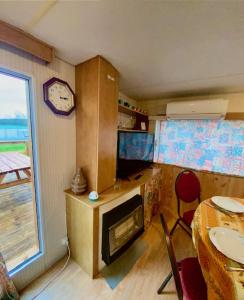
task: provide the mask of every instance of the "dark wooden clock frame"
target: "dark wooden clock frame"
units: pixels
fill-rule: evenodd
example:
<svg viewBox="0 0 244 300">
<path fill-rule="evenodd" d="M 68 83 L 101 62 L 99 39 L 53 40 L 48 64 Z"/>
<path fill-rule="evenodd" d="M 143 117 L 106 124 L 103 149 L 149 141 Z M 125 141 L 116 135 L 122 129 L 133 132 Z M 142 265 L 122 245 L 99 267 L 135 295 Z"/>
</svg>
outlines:
<svg viewBox="0 0 244 300">
<path fill-rule="evenodd" d="M 75 108 L 75 95 L 69 84 L 67 82 L 55 77 L 52 78 L 43 84 L 43 90 L 44 100 L 47 105 L 55 114 L 67 116 L 70 115 Z M 73 95 L 74 99 L 74 105 L 70 110 L 66 112 L 67 111 L 63 111 L 56 109 L 56 108 L 49 99 L 48 96 L 48 89 L 51 85 L 56 82 L 59 82 L 66 85 L 69 89 Z"/>
</svg>

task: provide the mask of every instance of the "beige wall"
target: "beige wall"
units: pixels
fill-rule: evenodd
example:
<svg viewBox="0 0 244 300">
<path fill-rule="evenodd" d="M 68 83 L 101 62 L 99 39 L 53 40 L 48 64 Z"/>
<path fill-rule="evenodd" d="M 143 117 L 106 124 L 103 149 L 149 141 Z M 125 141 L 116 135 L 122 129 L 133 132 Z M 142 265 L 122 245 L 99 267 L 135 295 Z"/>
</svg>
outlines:
<svg viewBox="0 0 244 300">
<path fill-rule="evenodd" d="M 36 122 L 39 163 L 40 200 L 43 219 L 43 231 L 45 242 L 45 255 L 40 259 L 38 263 L 28 267 L 14 278 L 17 287 L 21 288 L 29 281 L 44 271 L 52 264 L 60 258 L 66 253 L 66 248 L 61 244 L 61 240 L 66 234 L 65 199 L 63 191 L 65 188 L 69 187 L 72 176 L 75 170 L 76 145 L 75 134 L 75 112 L 67 117 L 58 116 L 52 113 L 43 100 L 43 83 L 54 76 L 67 81 L 74 90 L 75 88 L 75 71 L 73 66 L 55 58 L 53 62 L 48 65 L 41 63 L 34 58 L 20 51 L 10 49 L 5 46 L 1 46 L 0 51 L 0 66 L 12 70 L 31 76 L 33 81 L 34 101 L 36 116 Z"/>
<path fill-rule="evenodd" d="M 166 105 L 168 102 L 177 101 L 197 100 L 206 99 L 215 99 L 220 98 L 229 100 L 228 112 L 244 112 L 244 93 L 235 93 L 231 94 L 224 94 L 212 95 L 202 96 L 180 97 L 176 98 L 160 99 L 156 100 L 138 101 L 138 105 L 142 107 L 144 109 L 148 111 L 149 115 L 153 115 L 164 114 L 166 113 Z"/>
</svg>

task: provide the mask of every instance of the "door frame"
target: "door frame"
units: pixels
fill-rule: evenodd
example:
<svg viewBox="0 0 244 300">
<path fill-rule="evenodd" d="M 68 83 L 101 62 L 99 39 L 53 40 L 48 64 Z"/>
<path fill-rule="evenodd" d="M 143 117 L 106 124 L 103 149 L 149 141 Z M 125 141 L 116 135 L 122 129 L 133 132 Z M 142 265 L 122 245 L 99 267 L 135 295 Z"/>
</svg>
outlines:
<svg viewBox="0 0 244 300">
<path fill-rule="evenodd" d="M 40 177 L 38 143 L 37 125 L 36 108 L 34 98 L 33 84 L 33 80 L 32 76 L 21 73 L 2 67 L 0 67 L 0 73 L 16 78 L 24 79 L 26 83 L 26 95 L 27 107 L 28 123 L 31 140 L 31 149 L 32 157 L 31 164 L 33 168 L 32 176 L 33 176 L 34 189 L 32 189 L 33 194 L 34 198 L 33 205 L 36 210 L 37 234 L 38 232 L 39 249 L 38 253 L 29 258 L 10 271 L 9 274 L 12 279 L 18 278 L 22 277 L 22 273 L 31 267 L 35 263 L 39 264 L 41 259 L 42 261 L 45 251 L 45 247 L 43 232 L 43 225 L 41 201 L 40 192 Z"/>
</svg>

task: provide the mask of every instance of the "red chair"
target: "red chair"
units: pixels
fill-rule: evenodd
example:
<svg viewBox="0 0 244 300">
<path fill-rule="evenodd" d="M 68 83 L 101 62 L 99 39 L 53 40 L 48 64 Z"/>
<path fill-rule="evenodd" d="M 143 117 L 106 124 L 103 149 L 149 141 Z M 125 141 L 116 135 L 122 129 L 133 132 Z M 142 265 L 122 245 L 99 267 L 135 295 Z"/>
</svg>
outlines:
<svg viewBox="0 0 244 300">
<path fill-rule="evenodd" d="M 191 231 L 191 222 L 192 222 L 195 210 L 192 210 L 184 212 L 183 217 L 181 216 L 180 211 L 180 201 L 182 201 L 188 203 L 195 201 L 197 198 L 199 203 L 200 203 L 200 183 L 196 175 L 192 171 L 188 170 L 185 170 L 178 174 L 175 184 L 175 189 L 177 200 L 177 204 L 178 218 L 170 233 L 172 235 L 175 229 L 178 224 L 189 234 L 188 230 L 179 222 L 182 221 Z"/>
<path fill-rule="evenodd" d="M 157 294 L 161 294 L 163 290 L 173 275 L 179 300 L 183 300 L 183 296 L 185 300 L 207 300 L 207 289 L 206 284 L 203 277 L 200 266 L 196 257 L 192 257 L 186 258 L 181 261 L 177 263 L 174 252 L 170 234 L 169 233 L 168 228 L 163 216 L 160 214 L 161 221 L 164 232 L 164 235 L 167 246 L 168 254 L 170 259 L 172 270 L 166 278 L 158 290 Z"/>
</svg>

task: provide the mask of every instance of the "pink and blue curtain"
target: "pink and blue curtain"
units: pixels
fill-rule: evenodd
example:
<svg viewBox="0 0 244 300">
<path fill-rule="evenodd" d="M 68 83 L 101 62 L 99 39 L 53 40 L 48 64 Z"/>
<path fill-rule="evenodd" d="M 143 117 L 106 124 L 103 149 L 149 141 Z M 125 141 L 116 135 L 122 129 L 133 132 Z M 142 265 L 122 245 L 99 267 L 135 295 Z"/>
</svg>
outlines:
<svg viewBox="0 0 244 300">
<path fill-rule="evenodd" d="M 156 144 L 154 156 L 154 162 L 160 163 L 171 164 L 200 170 L 204 170 L 233 175 L 244 176 L 244 121 L 209 120 L 171 120 L 158 122 L 155 136 Z"/>
<path fill-rule="evenodd" d="M 121 132 L 119 134 L 119 159 L 135 160 L 153 161 L 154 141 L 154 134 L 144 133 L 143 133 Z"/>
</svg>

